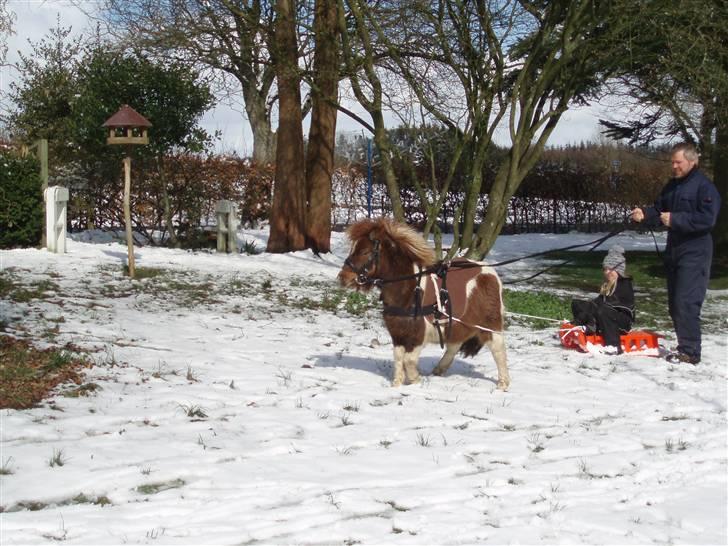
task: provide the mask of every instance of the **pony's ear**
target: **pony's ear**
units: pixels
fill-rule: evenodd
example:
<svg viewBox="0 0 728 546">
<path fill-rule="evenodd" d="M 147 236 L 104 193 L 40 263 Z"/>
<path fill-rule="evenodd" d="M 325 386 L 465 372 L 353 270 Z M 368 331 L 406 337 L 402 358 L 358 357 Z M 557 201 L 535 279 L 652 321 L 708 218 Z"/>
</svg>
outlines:
<svg viewBox="0 0 728 546">
<path fill-rule="evenodd" d="M 347 235 L 352 244 L 365 237 L 371 237 L 372 232 L 376 226 L 375 222 L 369 219 L 365 219 L 352 224 L 347 230 Z"/>
<path fill-rule="evenodd" d="M 382 237 L 382 240 L 387 242 L 387 246 L 393 249 L 395 248 L 413 262 L 423 266 L 430 265 L 435 262 L 435 255 L 433 250 L 422 237 L 419 233 L 405 224 L 392 221 L 388 221 L 382 225 L 382 232 L 387 235 Z"/>
<path fill-rule="evenodd" d="M 389 229 L 389 223 L 385 221 L 378 221 L 369 233 L 368 238 L 373 242 L 378 241 L 382 245 L 393 251 L 396 245 L 391 236 Z"/>
</svg>

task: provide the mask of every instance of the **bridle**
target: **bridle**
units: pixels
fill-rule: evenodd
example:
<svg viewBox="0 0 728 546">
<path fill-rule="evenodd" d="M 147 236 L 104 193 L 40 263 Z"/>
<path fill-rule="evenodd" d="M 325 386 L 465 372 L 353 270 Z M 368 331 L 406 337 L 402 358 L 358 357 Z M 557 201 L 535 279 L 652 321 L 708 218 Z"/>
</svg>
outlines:
<svg viewBox="0 0 728 546">
<path fill-rule="evenodd" d="M 348 267 L 352 271 L 357 274 L 356 282 L 360 285 L 371 285 L 381 288 L 385 284 L 401 282 L 407 280 L 416 279 L 414 291 L 414 305 L 408 308 L 385 305 L 383 315 L 413 318 L 429 316 L 434 316 L 434 324 L 437 330 L 441 347 L 444 347 L 444 341 L 450 335 L 453 320 L 451 304 L 446 285 L 446 277 L 450 262 L 440 262 L 434 267 L 423 269 L 418 266 L 419 271 L 413 274 L 387 279 L 369 277 L 369 271 L 373 265 L 375 270 L 379 267 L 381 241 L 370 237 L 373 247 L 365 264 L 360 267 L 356 267 L 348 256 L 344 262 L 344 267 Z M 424 293 L 421 283 L 423 276 L 435 273 L 440 277 L 442 285 L 439 290 L 437 303 L 423 306 L 422 301 Z M 440 324 L 440 320 L 447 316 L 447 333 L 444 337 Z"/>
<path fill-rule="evenodd" d="M 347 267 L 357 275 L 356 281 L 360 286 L 369 285 L 381 288 L 386 284 L 403 282 L 409 280 L 416 280 L 414 290 L 414 304 L 410 307 L 405 308 L 389 305 L 385 305 L 383 312 L 385 316 L 389 316 L 413 318 L 429 316 L 433 316 L 433 323 L 437 330 L 441 348 L 444 347 L 445 340 L 450 336 L 453 320 L 460 320 L 452 316 L 452 306 L 447 287 L 447 277 L 448 269 L 452 267 L 458 268 L 482 267 L 482 264 L 472 263 L 462 264 L 443 261 L 424 269 L 418 265 L 418 272 L 386 279 L 369 277 L 369 271 L 373 266 L 375 271 L 379 266 L 381 241 L 370 236 L 369 238 L 372 243 L 372 247 L 367 260 L 361 267 L 356 267 L 349 256 L 344 261 L 344 267 Z M 423 305 L 424 291 L 422 285 L 422 279 L 426 276 L 432 277 L 434 283 L 435 277 L 439 277 L 441 284 L 438 290 L 437 302 L 429 305 Z M 444 336 L 440 325 L 443 318 L 447 318 L 446 332 Z"/>
<path fill-rule="evenodd" d="M 349 255 L 344 262 L 344 266 L 347 267 L 357 274 L 356 282 L 360 285 L 367 285 L 371 284 L 375 285 L 378 279 L 373 279 L 369 277 L 368 272 L 373 265 L 375 269 L 379 266 L 380 250 L 381 242 L 377 239 L 370 238 L 373 245 L 373 247 L 369 254 L 369 257 L 366 263 L 360 267 L 356 267 L 352 262 Z"/>
</svg>

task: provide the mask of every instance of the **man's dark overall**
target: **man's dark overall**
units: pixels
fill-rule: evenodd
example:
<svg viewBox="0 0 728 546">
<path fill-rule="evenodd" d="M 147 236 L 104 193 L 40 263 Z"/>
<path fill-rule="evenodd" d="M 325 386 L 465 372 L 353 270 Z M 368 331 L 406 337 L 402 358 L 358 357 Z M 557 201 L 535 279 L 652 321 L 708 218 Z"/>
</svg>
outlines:
<svg viewBox="0 0 728 546">
<path fill-rule="evenodd" d="M 667 279 L 669 313 L 672 319 L 678 340 L 678 351 L 699 361 L 701 354 L 700 312 L 706 294 L 712 260 L 713 242 L 710 232 L 715 224 L 720 206 L 720 195 L 712 182 L 695 167 L 683 178 L 674 178 L 669 181 L 652 207 L 643 208 L 647 225 L 660 226 L 660 212 L 671 212 L 671 217 L 664 257 Z"/>
</svg>

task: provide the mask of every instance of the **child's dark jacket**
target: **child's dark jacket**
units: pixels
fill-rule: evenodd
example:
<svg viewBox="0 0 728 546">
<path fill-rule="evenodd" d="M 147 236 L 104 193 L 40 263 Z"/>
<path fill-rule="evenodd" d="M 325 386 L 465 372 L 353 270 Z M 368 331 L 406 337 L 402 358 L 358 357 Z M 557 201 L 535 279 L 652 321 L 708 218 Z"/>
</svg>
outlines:
<svg viewBox="0 0 728 546">
<path fill-rule="evenodd" d="M 619 275 L 614 292 L 610 296 L 599 295 L 592 300 L 598 305 L 606 305 L 628 315 L 631 321 L 634 319 L 634 314 L 635 300 L 632 279 L 631 277 L 623 277 Z"/>
</svg>

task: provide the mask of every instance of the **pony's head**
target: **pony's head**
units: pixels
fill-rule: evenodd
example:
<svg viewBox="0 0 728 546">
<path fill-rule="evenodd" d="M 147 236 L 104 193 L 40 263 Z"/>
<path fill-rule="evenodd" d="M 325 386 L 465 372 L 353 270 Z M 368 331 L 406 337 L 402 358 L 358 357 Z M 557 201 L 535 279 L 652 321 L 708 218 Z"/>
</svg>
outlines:
<svg viewBox="0 0 728 546">
<path fill-rule="evenodd" d="M 352 244 L 350 252 L 338 276 L 340 283 L 344 286 L 366 291 L 373 286 L 372 281 L 413 273 L 415 265 L 425 268 L 434 263 L 435 257 L 433 251 L 415 230 L 404 224 L 381 218 L 374 220 L 362 220 L 349 227 L 347 234 Z"/>
</svg>

